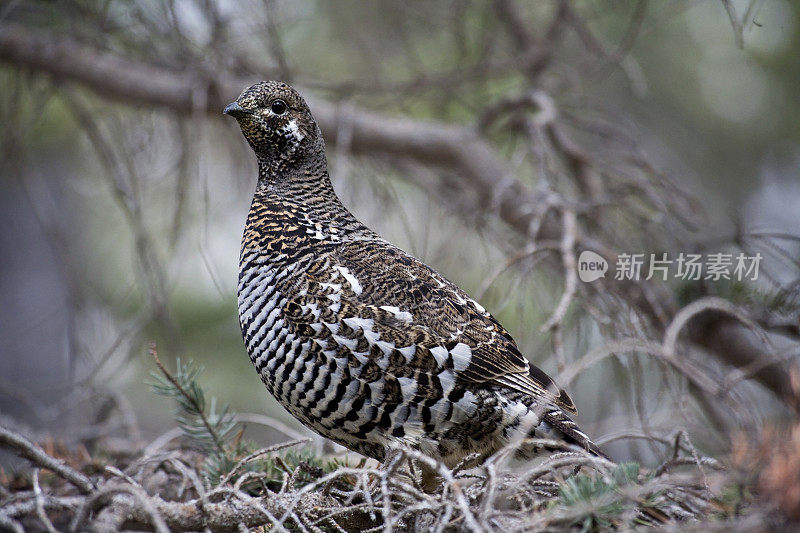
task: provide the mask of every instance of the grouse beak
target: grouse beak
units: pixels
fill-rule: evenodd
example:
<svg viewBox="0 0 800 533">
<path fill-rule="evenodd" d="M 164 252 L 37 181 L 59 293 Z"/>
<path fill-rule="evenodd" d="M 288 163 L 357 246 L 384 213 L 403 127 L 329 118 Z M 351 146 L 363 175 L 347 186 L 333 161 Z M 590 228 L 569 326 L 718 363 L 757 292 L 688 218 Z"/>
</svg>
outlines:
<svg viewBox="0 0 800 533">
<path fill-rule="evenodd" d="M 223 113 L 230 116 L 234 117 L 238 120 L 244 116 L 250 114 L 250 112 L 241 107 L 238 102 L 232 102 L 225 107 Z"/>
</svg>

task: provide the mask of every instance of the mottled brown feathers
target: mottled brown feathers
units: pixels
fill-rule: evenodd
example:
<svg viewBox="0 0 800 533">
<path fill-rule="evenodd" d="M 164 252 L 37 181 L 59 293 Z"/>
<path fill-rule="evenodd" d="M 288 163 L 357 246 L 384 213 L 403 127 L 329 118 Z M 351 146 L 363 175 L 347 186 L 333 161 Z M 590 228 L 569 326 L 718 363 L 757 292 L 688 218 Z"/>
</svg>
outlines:
<svg viewBox="0 0 800 533">
<path fill-rule="evenodd" d="M 243 235 L 238 290 L 240 322 L 248 352 L 268 390 L 295 416 L 318 433 L 363 454 L 382 460 L 389 446 L 402 442 L 453 465 L 472 452 L 485 456 L 514 441 L 529 436 L 562 439 L 600 453 L 566 413 L 576 411 L 572 400 L 541 370 L 529 364 L 510 335 L 482 306 L 433 269 L 388 243 L 355 219 L 336 197 L 328 177 L 323 140 L 303 99 L 290 86 L 277 82 L 262 82 L 247 89 L 226 111 L 237 119 L 257 157 L 260 177 Z M 540 450 L 522 448 L 524 456 Z"/>
</svg>

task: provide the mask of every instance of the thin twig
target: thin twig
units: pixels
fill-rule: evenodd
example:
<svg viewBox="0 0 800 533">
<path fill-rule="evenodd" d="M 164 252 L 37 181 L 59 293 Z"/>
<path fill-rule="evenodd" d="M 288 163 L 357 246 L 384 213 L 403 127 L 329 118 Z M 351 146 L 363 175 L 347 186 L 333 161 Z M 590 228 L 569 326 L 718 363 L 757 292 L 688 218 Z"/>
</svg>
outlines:
<svg viewBox="0 0 800 533">
<path fill-rule="evenodd" d="M 219 485 L 226 485 L 230 480 L 238 471 L 241 467 L 250 462 L 267 454 L 291 447 L 298 446 L 310 442 L 310 438 L 299 440 L 297 440 L 279 444 L 264 448 L 250 454 L 243 458 L 220 480 Z"/>
<path fill-rule="evenodd" d="M 50 533 L 58 533 L 46 513 L 44 508 L 43 495 L 39 482 L 39 468 L 33 470 L 32 480 L 34 493 L 36 501 L 36 513 L 46 530 Z"/>
<path fill-rule="evenodd" d="M 5 428 L 0 425 L 0 444 L 7 446 L 15 450 L 22 456 L 39 466 L 48 469 L 68 481 L 79 489 L 82 493 L 87 494 L 95 490 L 95 487 L 91 480 L 81 473 L 68 466 L 64 461 L 54 458 L 47 454 L 40 448 L 21 435 Z"/>
</svg>

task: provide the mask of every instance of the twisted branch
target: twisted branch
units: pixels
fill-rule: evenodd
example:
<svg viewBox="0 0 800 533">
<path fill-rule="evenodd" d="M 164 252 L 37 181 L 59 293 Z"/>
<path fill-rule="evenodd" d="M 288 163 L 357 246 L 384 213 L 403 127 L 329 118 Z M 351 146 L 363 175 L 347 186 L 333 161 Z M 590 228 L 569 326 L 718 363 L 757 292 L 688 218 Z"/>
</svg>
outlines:
<svg viewBox="0 0 800 533">
<path fill-rule="evenodd" d="M 546 199 L 522 185 L 488 142 L 471 128 L 438 122 L 396 118 L 349 106 L 345 111 L 325 100 L 309 95 L 308 102 L 327 140 L 335 144 L 342 122 L 348 123 L 348 149 L 354 154 L 391 157 L 404 162 L 446 170 L 459 180 L 443 180 L 433 183 L 420 180 L 416 183 L 437 195 L 461 199 L 463 204 L 485 212 L 495 210 L 502 221 L 527 239 L 561 241 L 564 228 L 559 220 L 547 216 L 539 227 L 535 222 L 538 206 L 546 203 Z M 240 89 L 259 79 L 222 72 L 215 74 L 191 70 L 179 71 L 126 58 L 82 44 L 70 38 L 9 24 L 0 27 L 0 60 L 22 69 L 47 73 L 56 79 L 76 82 L 103 96 L 129 104 L 163 107 L 181 114 L 202 113 L 218 115 L 225 104 L 235 98 Z M 787 372 L 776 356 L 774 364 L 759 365 L 771 351 L 750 329 L 725 314 L 708 310 L 686 330 L 690 341 L 710 351 L 716 358 L 732 366 L 758 368 L 753 377 L 779 398 L 784 400 L 791 390 Z M 626 297 L 647 320 L 662 332 L 677 311 L 671 293 L 662 285 L 645 281 L 633 282 L 597 283 L 597 290 L 615 292 Z M 615 252 L 602 244 L 578 233 L 574 249 L 594 249 L 614 264 Z"/>
</svg>

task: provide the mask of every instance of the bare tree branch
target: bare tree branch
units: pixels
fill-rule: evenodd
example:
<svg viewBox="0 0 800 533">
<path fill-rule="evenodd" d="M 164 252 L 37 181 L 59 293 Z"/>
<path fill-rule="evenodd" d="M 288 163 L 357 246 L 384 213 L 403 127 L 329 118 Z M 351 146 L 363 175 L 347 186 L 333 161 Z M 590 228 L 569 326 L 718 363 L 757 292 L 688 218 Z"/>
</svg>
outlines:
<svg viewBox="0 0 800 533">
<path fill-rule="evenodd" d="M 348 122 L 348 148 L 353 154 L 389 156 L 409 162 L 444 170 L 459 178 L 442 187 L 442 183 L 430 184 L 434 193 L 464 198 L 464 204 L 486 211 L 495 211 L 502 220 L 527 240 L 561 241 L 563 228 L 557 218 L 547 216 L 541 226 L 534 224 L 540 206 L 546 204 L 545 198 L 523 186 L 491 145 L 472 128 L 431 121 L 423 121 L 392 117 L 352 107 L 345 110 L 320 98 L 309 96 L 309 103 L 320 126 L 329 142 L 336 143 L 342 121 Z M 128 59 L 84 45 L 72 39 L 13 25 L 0 26 L 0 59 L 17 67 L 47 73 L 55 78 L 77 82 L 101 95 L 130 104 L 165 107 L 180 114 L 202 112 L 215 115 L 246 86 L 257 79 L 222 72 L 214 75 L 191 70 L 180 71 Z M 689 340 L 709 350 L 721 361 L 733 366 L 757 365 L 771 351 L 747 328 L 721 313 L 707 311 L 687 329 Z M 594 283 L 592 290 L 615 292 L 625 296 L 646 319 L 662 332 L 678 309 L 670 292 L 665 286 L 647 281 L 621 282 Z M 785 399 L 791 390 L 787 371 L 777 362 L 759 369 L 753 377 L 780 398 Z M 614 249 L 578 232 L 574 249 L 594 249 L 614 264 Z M 568 9 L 568 16 L 575 26 L 575 14 Z"/>
<path fill-rule="evenodd" d="M 0 426 L 0 445 L 6 446 L 15 450 L 18 454 L 43 468 L 47 468 L 76 486 L 83 493 L 88 493 L 94 490 L 94 484 L 85 476 L 67 465 L 62 461 L 48 455 L 38 446 L 27 439 L 23 436 Z"/>
</svg>

